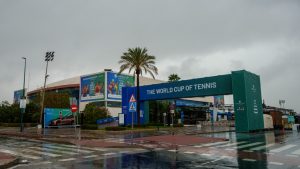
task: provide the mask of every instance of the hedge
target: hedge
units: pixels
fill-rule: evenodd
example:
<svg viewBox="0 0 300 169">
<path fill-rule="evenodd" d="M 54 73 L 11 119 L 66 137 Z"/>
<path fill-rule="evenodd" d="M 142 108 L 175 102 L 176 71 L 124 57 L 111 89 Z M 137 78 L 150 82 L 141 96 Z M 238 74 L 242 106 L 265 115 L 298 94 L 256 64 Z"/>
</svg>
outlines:
<svg viewBox="0 0 300 169">
<path fill-rule="evenodd" d="M 110 131 L 122 131 L 128 129 L 126 127 L 114 126 L 108 126 L 110 127 L 105 127 L 105 130 Z"/>
</svg>

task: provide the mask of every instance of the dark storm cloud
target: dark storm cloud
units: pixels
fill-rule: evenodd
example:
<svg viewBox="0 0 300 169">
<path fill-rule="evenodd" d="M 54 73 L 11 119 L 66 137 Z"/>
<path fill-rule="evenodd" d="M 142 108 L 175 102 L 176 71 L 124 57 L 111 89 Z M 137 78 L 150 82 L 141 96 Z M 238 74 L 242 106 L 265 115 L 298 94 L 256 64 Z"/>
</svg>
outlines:
<svg viewBox="0 0 300 169">
<path fill-rule="evenodd" d="M 55 50 L 55 61 L 49 65 L 50 82 L 87 73 L 101 71 L 105 68 L 112 68 L 118 70 L 117 62 L 121 54 L 129 47 L 142 46 L 148 48 L 150 53 L 156 56 L 160 72 L 159 79 L 166 79 L 169 74 L 174 72 L 179 74 L 185 79 L 204 75 L 224 74 L 236 69 L 249 69 L 261 75 L 265 92 L 265 96 L 275 104 L 281 95 L 289 93 L 286 97 L 287 101 L 297 99 L 296 93 L 288 89 L 279 91 L 276 97 L 270 96 L 268 91 L 275 90 L 282 81 L 288 80 L 290 85 L 299 84 L 299 80 L 293 78 L 298 70 L 297 65 L 299 61 L 299 51 L 294 48 L 299 45 L 300 33 L 299 27 L 300 5 L 299 1 L 197 1 L 175 1 L 171 0 L 141 1 L 137 0 L 121 1 L 49 1 L 32 0 L 24 1 L 11 0 L 9 1 L 0 1 L 0 56 L 1 100 L 7 99 L 12 100 L 13 90 L 18 89 L 22 86 L 23 56 L 28 57 L 29 67 L 31 76 L 30 81 L 30 88 L 35 88 L 43 83 L 43 77 L 45 65 L 43 58 L 47 50 Z M 278 72 L 277 76 L 271 73 L 279 70 L 274 67 L 284 67 L 284 71 Z M 300 107 L 293 102 L 290 106 L 300 111 Z M 282 46 L 282 50 L 277 49 Z"/>
</svg>

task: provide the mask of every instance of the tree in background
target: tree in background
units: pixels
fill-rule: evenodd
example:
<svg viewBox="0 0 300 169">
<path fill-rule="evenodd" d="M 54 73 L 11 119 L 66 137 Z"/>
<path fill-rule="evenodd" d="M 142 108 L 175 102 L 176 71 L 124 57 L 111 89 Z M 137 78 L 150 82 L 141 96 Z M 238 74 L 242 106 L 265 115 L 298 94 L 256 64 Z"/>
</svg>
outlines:
<svg viewBox="0 0 300 169">
<path fill-rule="evenodd" d="M 168 81 L 170 82 L 179 81 L 181 78 L 176 74 L 170 74 L 168 77 Z"/>
<path fill-rule="evenodd" d="M 19 123 L 20 121 L 20 108 L 19 104 L 10 104 L 6 101 L 5 101 L 1 103 L 0 108 L 0 122 L 7 123 Z M 36 123 L 38 122 L 39 114 L 39 109 L 34 103 L 30 103 L 26 105 L 26 109 L 24 115 L 24 123 Z"/>
<path fill-rule="evenodd" d="M 47 108 L 70 108 L 70 104 L 69 97 L 70 99 L 70 94 L 66 92 L 61 93 L 51 92 L 46 92 L 45 96 L 44 107 Z M 36 97 L 32 100 L 33 104 L 34 102 L 38 107 L 40 110 L 41 95 L 36 95 Z"/>
<path fill-rule="evenodd" d="M 129 48 L 127 52 L 124 52 L 119 63 L 120 64 L 121 64 L 119 73 L 121 73 L 128 68 L 129 72 L 130 73 L 133 69 L 134 73 L 133 71 L 134 77 L 136 74 L 137 80 L 137 94 L 136 98 L 137 102 L 137 113 L 138 125 L 140 125 L 140 105 L 139 100 L 140 96 L 139 91 L 139 76 L 143 74 L 142 73 L 144 70 L 145 74 L 149 73 L 155 80 L 154 74 L 158 75 L 158 70 L 156 66 L 155 65 L 155 56 L 150 55 L 147 53 L 147 49 L 145 48 L 135 47 L 137 48 Z"/>
</svg>

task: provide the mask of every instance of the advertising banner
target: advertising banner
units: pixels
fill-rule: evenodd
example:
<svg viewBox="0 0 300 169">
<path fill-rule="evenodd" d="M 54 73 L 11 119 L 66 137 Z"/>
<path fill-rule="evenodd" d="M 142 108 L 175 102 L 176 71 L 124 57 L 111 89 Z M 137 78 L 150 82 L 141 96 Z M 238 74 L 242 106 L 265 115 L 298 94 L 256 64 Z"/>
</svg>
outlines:
<svg viewBox="0 0 300 169">
<path fill-rule="evenodd" d="M 122 91 L 122 87 L 130 87 L 134 86 L 134 77 L 132 76 L 119 74 L 112 72 L 107 72 L 107 98 L 110 99 L 117 100 L 121 100 L 122 96 L 121 97 Z"/>
<path fill-rule="evenodd" d="M 175 82 L 167 83 L 163 83 L 144 86 L 140 86 L 140 100 L 156 100 L 180 98 L 195 97 L 200 97 L 227 94 L 232 94 L 232 82 L 231 75 L 221 75 L 215 76 L 195 79 L 187 80 L 183 80 Z"/>
<path fill-rule="evenodd" d="M 49 108 L 45 108 L 44 125 L 46 127 L 55 127 L 65 125 L 73 125 L 75 121 L 74 117 L 70 109 L 63 109 Z"/>
<path fill-rule="evenodd" d="M 104 73 L 100 73 L 98 74 L 97 74 L 86 76 L 81 77 L 80 86 L 80 100 L 81 102 L 93 100 L 100 100 L 104 99 Z"/>
<path fill-rule="evenodd" d="M 19 104 L 20 102 L 20 100 L 23 96 L 23 89 L 19 90 L 14 91 L 14 98 L 13 103 L 15 104 Z M 26 88 L 25 90 L 25 97 L 26 95 Z"/>
<path fill-rule="evenodd" d="M 223 107 L 224 105 L 224 95 L 220 96 L 214 96 L 214 107 Z"/>
</svg>

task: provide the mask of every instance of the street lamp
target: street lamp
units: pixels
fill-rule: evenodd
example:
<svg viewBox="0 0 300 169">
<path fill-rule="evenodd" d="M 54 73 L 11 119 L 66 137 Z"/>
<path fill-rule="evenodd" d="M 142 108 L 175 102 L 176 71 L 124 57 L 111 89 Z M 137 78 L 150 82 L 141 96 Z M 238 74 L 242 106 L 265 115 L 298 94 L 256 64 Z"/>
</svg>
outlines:
<svg viewBox="0 0 300 169">
<path fill-rule="evenodd" d="M 43 121 L 44 117 L 44 103 L 45 95 L 46 81 L 49 76 L 47 73 L 48 66 L 48 62 L 51 61 L 53 61 L 54 57 L 54 53 L 56 52 L 46 52 L 45 60 L 46 62 L 46 70 L 44 79 L 44 83 L 42 95 L 41 108 L 40 119 L 40 123 L 42 126 L 43 129 L 44 127 L 44 122 L 43 124 L 44 119 Z"/>
<path fill-rule="evenodd" d="M 26 67 L 26 57 L 22 57 L 23 60 L 24 58 L 25 63 L 24 68 L 24 72 L 23 87 L 23 92 L 22 99 L 20 101 L 20 111 L 21 109 L 20 114 L 20 132 L 23 132 L 24 127 L 23 124 L 23 114 L 25 113 L 26 105 L 25 89 L 25 83 Z"/>
</svg>

